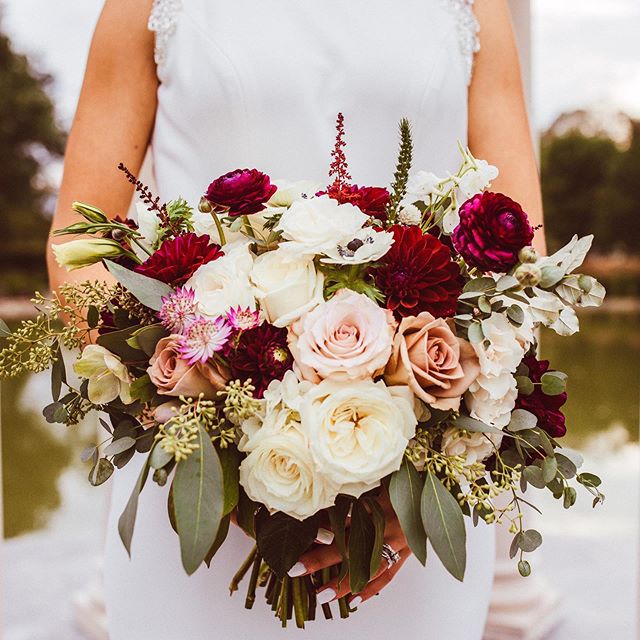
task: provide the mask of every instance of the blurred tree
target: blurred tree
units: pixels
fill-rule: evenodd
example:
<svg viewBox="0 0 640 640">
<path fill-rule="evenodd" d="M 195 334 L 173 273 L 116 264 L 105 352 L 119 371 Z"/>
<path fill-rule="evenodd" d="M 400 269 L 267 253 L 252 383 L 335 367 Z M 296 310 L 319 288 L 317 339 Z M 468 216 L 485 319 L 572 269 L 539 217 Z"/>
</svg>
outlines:
<svg viewBox="0 0 640 640">
<path fill-rule="evenodd" d="M 561 136 L 547 135 L 543 138 L 541 161 L 543 194 L 545 211 L 545 224 L 550 250 L 555 250 L 568 241 L 574 234 L 585 235 L 599 230 L 599 208 L 602 201 L 602 193 L 610 182 L 613 165 L 620 155 L 620 151 L 611 139 L 600 135 L 592 137 L 586 136 L 575 130 L 571 130 Z M 611 233 L 601 233 L 596 240 L 596 248 L 604 252 L 610 247 Z"/>
<path fill-rule="evenodd" d="M 42 287 L 46 282 L 44 263 L 44 252 L 49 225 L 47 217 L 53 203 L 53 194 L 44 175 L 45 167 L 64 152 L 65 136 L 56 122 L 53 103 L 46 90 L 53 80 L 50 76 L 36 71 L 25 56 L 15 52 L 8 37 L 0 32 L 0 219 L 3 223 L 0 238 L 0 293 L 30 293 L 35 286 Z"/>
</svg>

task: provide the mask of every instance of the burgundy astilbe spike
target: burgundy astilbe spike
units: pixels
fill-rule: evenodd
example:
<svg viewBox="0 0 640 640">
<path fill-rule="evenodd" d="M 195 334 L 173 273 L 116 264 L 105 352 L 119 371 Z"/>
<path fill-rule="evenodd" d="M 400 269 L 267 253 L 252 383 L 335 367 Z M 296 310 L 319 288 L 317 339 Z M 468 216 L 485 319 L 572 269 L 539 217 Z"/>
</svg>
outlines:
<svg viewBox="0 0 640 640">
<path fill-rule="evenodd" d="M 344 115 L 340 112 L 337 117 L 336 127 L 337 131 L 335 146 L 331 154 L 333 159 L 330 166 L 329 177 L 334 179 L 327 190 L 327 192 L 332 198 L 343 192 L 348 185 L 351 178 L 348 168 L 348 164 L 344 150 L 346 146 L 345 138 Z"/>
</svg>

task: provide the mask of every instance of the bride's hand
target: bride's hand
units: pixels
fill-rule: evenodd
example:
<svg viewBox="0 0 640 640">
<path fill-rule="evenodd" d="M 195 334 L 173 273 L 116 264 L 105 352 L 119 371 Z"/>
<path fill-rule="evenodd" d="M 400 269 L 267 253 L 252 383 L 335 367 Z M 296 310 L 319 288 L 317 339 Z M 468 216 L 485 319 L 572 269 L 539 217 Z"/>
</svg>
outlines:
<svg viewBox="0 0 640 640">
<path fill-rule="evenodd" d="M 384 542 L 399 555 L 399 560 L 390 566 L 383 557 L 379 570 L 363 590 L 356 594 L 352 594 L 349 587 L 349 579 L 347 575 L 339 584 L 337 577 L 318 588 L 317 599 L 319 604 L 328 603 L 351 594 L 349 599 L 350 606 L 355 607 L 376 595 L 393 580 L 411 553 L 397 517 L 386 493 L 378 499 L 384 511 L 386 520 Z M 342 558 L 336 544 L 332 543 L 328 545 L 320 545 L 304 554 L 296 565 L 290 570 L 289 575 L 295 577 L 312 574 L 325 568 L 334 566 L 340 563 Z"/>
</svg>

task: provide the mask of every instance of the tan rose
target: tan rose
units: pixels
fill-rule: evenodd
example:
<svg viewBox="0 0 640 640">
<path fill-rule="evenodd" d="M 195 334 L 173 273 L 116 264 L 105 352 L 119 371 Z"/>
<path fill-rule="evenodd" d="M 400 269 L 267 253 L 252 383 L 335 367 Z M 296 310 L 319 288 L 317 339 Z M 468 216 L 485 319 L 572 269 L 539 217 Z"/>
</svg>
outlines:
<svg viewBox="0 0 640 640">
<path fill-rule="evenodd" d="M 156 346 L 155 352 L 150 361 L 150 365 L 147 370 L 152 383 L 157 387 L 159 395 L 194 397 L 204 394 L 204 399 L 215 399 L 217 391 L 223 389 L 226 383 L 230 378 L 230 372 L 223 366 L 216 364 L 205 364 L 197 363 L 190 365 L 178 356 L 179 336 L 172 335 L 160 340 Z"/>
<path fill-rule="evenodd" d="M 402 319 L 394 340 L 392 354 L 385 371 L 385 379 L 388 385 L 408 385 L 417 397 L 429 405 L 442 410 L 459 409 L 461 397 L 478 375 L 480 370 L 477 357 L 473 348 L 467 341 L 457 337 L 444 319 L 436 318 L 427 312 L 422 312 L 416 317 L 412 316 Z"/>
</svg>

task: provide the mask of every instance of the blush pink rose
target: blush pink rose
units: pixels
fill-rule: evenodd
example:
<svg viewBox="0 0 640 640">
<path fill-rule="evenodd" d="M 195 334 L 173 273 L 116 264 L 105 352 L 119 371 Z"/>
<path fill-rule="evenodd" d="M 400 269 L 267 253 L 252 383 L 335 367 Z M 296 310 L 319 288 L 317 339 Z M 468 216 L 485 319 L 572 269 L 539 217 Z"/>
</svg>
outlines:
<svg viewBox="0 0 640 640">
<path fill-rule="evenodd" d="M 319 305 L 291 325 L 288 336 L 289 347 L 295 362 L 294 367 L 304 379 L 317 383 L 326 378 L 353 380 L 369 378 L 381 374 L 390 356 L 396 324 L 392 312 L 380 307 L 365 295 L 343 288 L 330 300 Z"/>
<path fill-rule="evenodd" d="M 179 336 L 171 335 L 160 340 L 157 344 L 154 354 L 150 360 L 150 365 L 147 370 L 152 383 L 156 386 L 160 395 L 194 397 L 204 394 L 204 399 L 215 399 L 217 391 L 222 390 L 230 377 L 230 372 L 218 364 L 196 363 L 190 366 L 179 354 Z"/>
<path fill-rule="evenodd" d="M 394 340 L 392 354 L 385 371 L 385 381 L 390 385 L 408 385 L 417 397 L 432 407 L 444 410 L 459 409 L 461 397 L 479 374 L 480 369 L 477 357 L 473 348 L 467 341 L 457 337 L 444 319 L 435 317 L 426 311 L 416 316 L 405 317 L 401 322 Z"/>
</svg>

